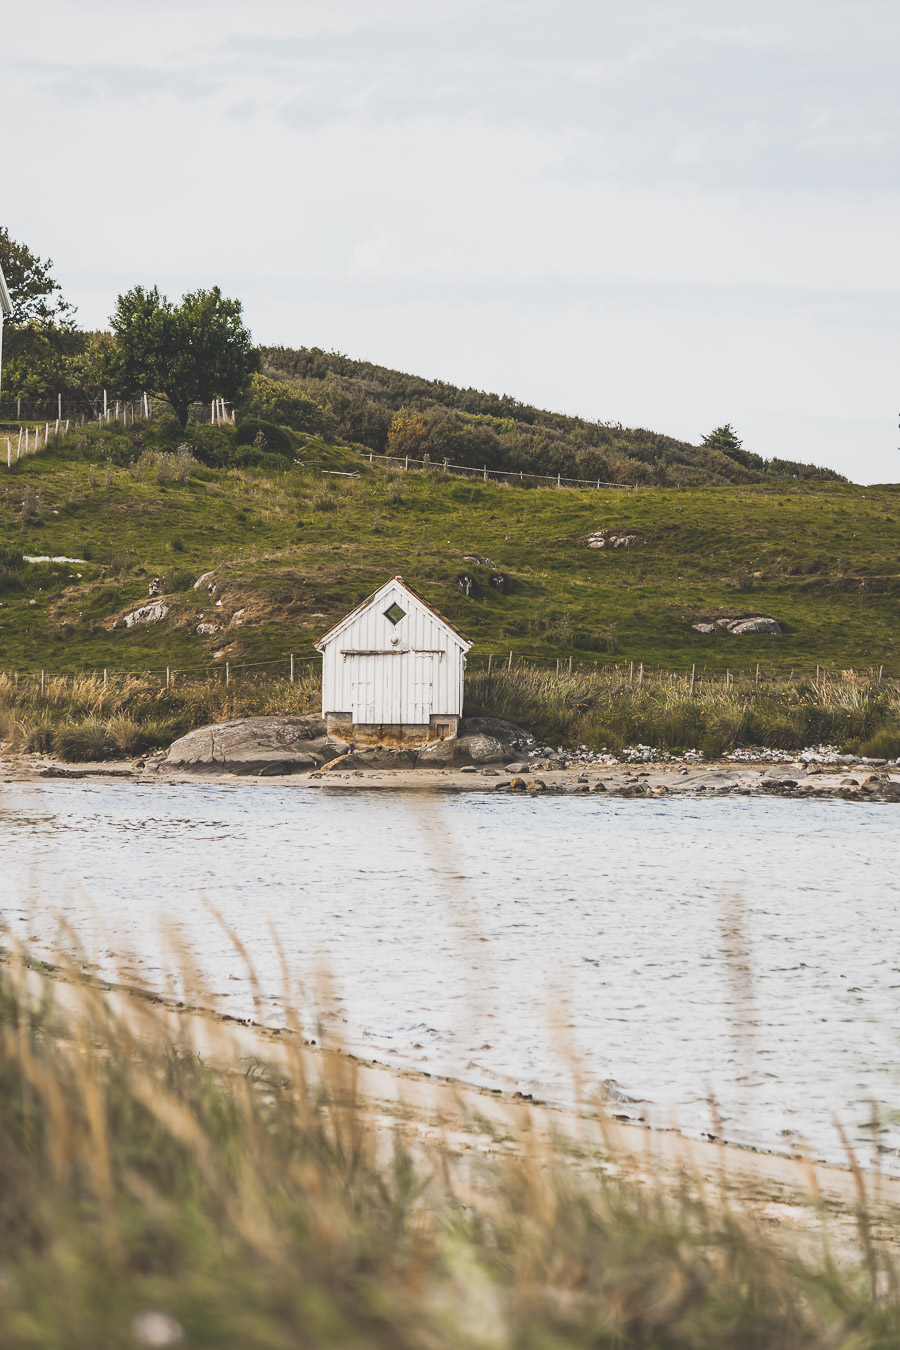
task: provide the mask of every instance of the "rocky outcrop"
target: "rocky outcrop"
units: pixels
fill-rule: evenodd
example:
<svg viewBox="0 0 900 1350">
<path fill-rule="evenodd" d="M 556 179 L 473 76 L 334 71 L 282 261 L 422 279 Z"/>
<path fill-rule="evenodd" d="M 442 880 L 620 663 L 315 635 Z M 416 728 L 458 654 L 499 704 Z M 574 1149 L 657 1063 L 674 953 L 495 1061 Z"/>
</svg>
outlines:
<svg viewBox="0 0 900 1350">
<path fill-rule="evenodd" d="M 343 747 L 328 741 L 324 719 L 320 717 L 271 716 L 241 719 L 196 729 L 174 742 L 160 768 L 160 772 L 227 773 L 242 775 L 288 774 L 312 770 L 340 754 Z"/>
<path fill-rule="evenodd" d="M 606 528 L 597 530 L 583 537 L 580 542 L 589 548 L 596 549 L 630 547 L 643 541 L 643 537 L 639 532 L 628 528 L 611 529 Z"/>
<path fill-rule="evenodd" d="M 421 748 L 353 747 L 346 742 L 326 735 L 326 720 L 317 716 L 275 716 L 246 718 L 196 729 L 175 741 L 159 767 L 163 773 L 223 773 L 241 775 L 266 775 L 289 774 L 320 769 L 377 769 L 454 768 L 499 766 L 517 758 L 534 744 L 532 736 L 513 724 L 493 717 L 461 720 L 459 736 L 431 743 Z"/>
<path fill-rule="evenodd" d="M 469 765 L 479 766 L 504 763 L 506 756 L 502 743 L 493 736 L 477 733 L 450 738 L 427 745 L 418 751 L 416 762 L 423 767 L 457 768 Z"/>
<path fill-rule="evenodd" d="M 755 615 L 745 616 L 720 618 L 713 621 L 705 621 L 693 622 L 691 626 L 695 631 L 706 634 L 714 633 L 718 627 L 737 636 L 751 634 L 782 634 L 782 625 L 771 616 Z"/>
<path fill-rule="evenodd" d="M 121 616 L 115 623 L 115 627 L 131 628 L 135 626 L 156 624 L 166 617 L 169 611 L 169 607 L 161 601 L 156 601 L 139 607 Z"/>
</svg>

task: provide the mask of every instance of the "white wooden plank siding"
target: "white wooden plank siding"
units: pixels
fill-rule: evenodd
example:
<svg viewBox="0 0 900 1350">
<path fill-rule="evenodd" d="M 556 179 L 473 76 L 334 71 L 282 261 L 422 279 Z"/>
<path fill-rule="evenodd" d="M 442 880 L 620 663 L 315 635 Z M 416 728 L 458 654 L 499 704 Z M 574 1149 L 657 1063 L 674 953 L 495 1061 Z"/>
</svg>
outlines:
<svg viewBox="0 0 900 1350">
<path fill-rule="evenodd" d="M 427 725 L 432 716 L 462 714 L 465 656 L 471 644 L 398 578 L 393 578 L 316 644 L 323 655 L 323 713 L 350 713 L 353 723 L 383 725 Z M 404 615 L 393 624 L 386 614 L 396 604 Z"/>
</svg>

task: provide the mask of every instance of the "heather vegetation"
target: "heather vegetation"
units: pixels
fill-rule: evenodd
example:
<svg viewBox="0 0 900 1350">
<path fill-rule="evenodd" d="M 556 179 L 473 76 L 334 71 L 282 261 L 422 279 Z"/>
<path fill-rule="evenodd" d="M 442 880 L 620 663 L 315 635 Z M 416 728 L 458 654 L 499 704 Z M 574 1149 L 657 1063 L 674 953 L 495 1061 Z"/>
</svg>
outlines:
<svg viewBox="0 0 900 1350">
<path fill-rule="evenodd" d="M 377 452 L 443 461 L 480 468 L 657 486 L 745 483 L 773 480 L 843 480 L 833 471 L 784 459 L 768 459 L 743 449 L 739 438 L 718 427 L 699 448 L 660 433 L 541 410 L 510 397 L 428 380 L 316 348 L 262 347 L 263 373 L 308 395 L 331 412 L 336 432 L 345 440 Z"/>
</svg>

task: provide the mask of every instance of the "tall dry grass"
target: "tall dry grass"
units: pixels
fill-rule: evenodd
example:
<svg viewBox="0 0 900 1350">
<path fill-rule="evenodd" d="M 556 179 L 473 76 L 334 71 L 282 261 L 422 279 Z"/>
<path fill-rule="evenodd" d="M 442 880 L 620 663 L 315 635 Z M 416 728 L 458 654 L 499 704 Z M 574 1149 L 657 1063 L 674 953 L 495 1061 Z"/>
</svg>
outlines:
<svg viewBox="0 0 900 1350">
<path fill-rule="evenodd" d="M 62 970 L 66 984 L 37 973 L 14 954 L 0 970 L 0 1340 L 6 1350 L 131 1350 L 138 1344 L 242 1350 L 351 1347 L 355 1350 L 563 1350 L 569 1346 L 605 1350 L 885 1350 L 900 1343 L 900 1303 L 874 1290 L 896 1288 L 892 1265 L 867 1239 L 855 1268 L 806 1264 L 772 1243 L 732 1205 L 709 1199 L 690 1175 L 674 1186 L 636 1180 L 614 1154 L 577 1156 L 532 1134 L 468 1150 L 413 1124 L 379 1122 L 358 1090 L 349 1060 L 305 1049 L 299 1026 L 286 1038 L 277 1064 L 246 1057 L 221 1027 L 214 1051 L 194 1038 L 197 1021 L 147 1001 L 108 993 L 82 980 L 80 963 Z"/>
<path fill-rule="evenodd" d="M 693 683 L 687 674 L 649 671 L 642 677 L 617 667 L 577 668 L 572 674 L 520 663 L 511 669 L 470 668 L 466 683 L 466 712 L 511 719 L 551 743 L 617 750 L 640 743 L 668 750 L 698 749 L 711 757 L 738 747 L 759 746 L 795 750 L 827 742 L 861 754 L 890 758 L 900 756 L 900 682 L 851 672 L 818 678 L 754 680 L 750 675 L 725 683 L 722 676 Z M 177 675 L 169 688 L 159 676 L 67 676 L 46 676 L 42 693 L 39 678 L 0 675 L 0 738 L 21 749 L 50 753 L 72 760 L 110 759 L 162 747 L 194 727 L 246 716 L 308 713 L 321 705 L 321 677 L 318 663 L 297 663 L 295 682 L 236 672 L 228 685 L 222 672 L 206 678 Z"/>
<path fill-rule="evenodd" d="M 100 760 L 129 756 L 167 745 L 193 727 L 249 716 L 306 713 L 320 705 L 321 677 L 316 667 L 297 664 L 295 682 L 236 676 L 228 685 L 224 681 L 224 670 L 218 679 L 177 676 L 168 688 L 159 676 L 94 676 L 47 676 L 42 689 L 39 677 L 0 676 L 0 738 L 20 750 L 55 754 L 66 760 Z"/>
<path fill-rule="evenodd" d="M 798 679 L 775 678 L 758 681 L 751 675 L 725 681 L 724 675 L 694 681 L 684 673 L 646 671 L 642 677 L 626 668 L 604 667 L 560 672 L 522 664 L 489 673 L 483 668 L 467 676 L 467 704 L 471 710 L 520 722 L 541 738 L 556 744 L 580 744 L 613 750 L 639 743 L 671 750 L 699 749 L 712 756 L 739 747 L 759 746 L 795 750 L 823 743 L 834 744 L 858 753 L 887 757 L 900 756 L 900 682 L 851 672 Z"/>
</svg>

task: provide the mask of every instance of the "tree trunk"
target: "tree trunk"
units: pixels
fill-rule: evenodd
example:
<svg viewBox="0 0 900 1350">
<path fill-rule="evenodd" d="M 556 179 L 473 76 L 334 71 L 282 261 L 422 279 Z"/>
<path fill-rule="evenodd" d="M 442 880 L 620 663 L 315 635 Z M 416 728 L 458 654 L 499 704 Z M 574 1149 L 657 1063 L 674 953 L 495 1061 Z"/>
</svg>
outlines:
<svg viewBox="0 0 900 1350">
<path fill-rule="evenodd" d="M 172 407 L 177 420 L 183 430 L 187 427 L 189 408 L 189 403 L 178 399 L 170 394 L 166 396 Z"/>
</svg>

